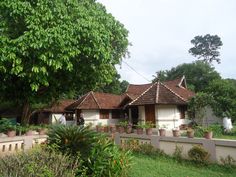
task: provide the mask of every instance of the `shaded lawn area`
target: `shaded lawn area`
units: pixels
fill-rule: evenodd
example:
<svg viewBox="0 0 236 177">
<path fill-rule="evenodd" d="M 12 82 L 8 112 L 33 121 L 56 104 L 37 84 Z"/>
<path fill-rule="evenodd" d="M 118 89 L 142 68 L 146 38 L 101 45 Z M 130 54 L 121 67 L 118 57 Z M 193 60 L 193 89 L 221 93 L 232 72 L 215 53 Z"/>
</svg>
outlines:
<svg viewBox="0 0 236 177">
<path fill-rule="evenodd" d="M 130 177 L 235 177 L 236 175 L 236 168 L 228 168 L 213 164 L 214 165 L 202 166 L 197 166 L 197 165 L 187 161 L 183 161 L 182 163 L 175 161 L 175 160 L 168 157 L 158 157 L 154 158 L 150 157 L 147 155 L 138 154 L 134 154 L 132 169 L 131 167 Z"/>
</svg>

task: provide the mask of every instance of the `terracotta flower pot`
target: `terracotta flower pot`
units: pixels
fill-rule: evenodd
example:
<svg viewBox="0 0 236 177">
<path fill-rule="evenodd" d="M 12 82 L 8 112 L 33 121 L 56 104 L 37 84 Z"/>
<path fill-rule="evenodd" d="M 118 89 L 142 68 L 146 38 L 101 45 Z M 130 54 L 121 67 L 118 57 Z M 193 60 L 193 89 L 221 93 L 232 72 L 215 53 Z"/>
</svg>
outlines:
<svg viewBox="0 0 236 177">
<path fill-rule="evenodd" d="M 115 133 L 116 131 L 116 126 L 110 126 L 110 131 L 111 133 Z"/>
<path fill-rule="evenodd" d="M 125 132 L 125 128 L 121 126 L 120 125 L 118 129 L 119 133 L 124 133 Z"/>
<path fill-rule="evenodd" d="M 146 135 L 152 135 L 152 128 L 147 128 L 146 131 Z"/>
<path fill-rule="evenodd" d="M 109 128 L 107 127 L 109 126 L 104 126 L 104 132 L 108 133 Z"/>
<path fill-rule="evenodd" d="M 14 130 L 11 130 L 7 131 L 7 136 L 10 137 L 15 137 L 16 135 L 16 131 Z"/>
<path fill-rule="evenodd" d="M 194 131 L 187 131 L 187 137 L 190 138 L 194 138 Z"/>
<path fill-rule="evenodd" d="M 207 139 L 212 139 L 213 135 L 213 134 L 212 130 L 211 132 L 206 132 L 204 133 L 204 137 Z"/>
<path fill-rule="evenodd" d="M 32 130 L 28 130 L 25 134 L 27 136 L 32 136 L 33 135 L 33 131 Z"/>
<path fill-rule="evenodd" d="M 159 129 L 159 135 L 162 136 L 166 136 L 166 130 L 164 129 Z"/>
<path fill-rule="evenodd" d="M 45 135 L 47 131 L 47 129 L 43 128 L 41 129 L 39 129 L 39 135 Z"/>
<path fill-rule="evenodd" d="M 128 126 L 126 129 L 126 133 L 128 134 L 132 133 L 132 126 Z"/>
<path fill-rule="evenodd" d="M 178 130 L 172 130 L 173 136 L 174 137 L 179 137 L 180 135 L 180 131 Z"/>
<path fill-rule="evenodd" d="M 143 128 L 137 128 L 137 134 L 139 135 L 143 134 Z"/>
<path fill-rule="evenodd" d="M 97 132 L 101 132 L 102 130 L 102 126 L 98 125 L 96 125 L 96 130 Z"/>
</svg>

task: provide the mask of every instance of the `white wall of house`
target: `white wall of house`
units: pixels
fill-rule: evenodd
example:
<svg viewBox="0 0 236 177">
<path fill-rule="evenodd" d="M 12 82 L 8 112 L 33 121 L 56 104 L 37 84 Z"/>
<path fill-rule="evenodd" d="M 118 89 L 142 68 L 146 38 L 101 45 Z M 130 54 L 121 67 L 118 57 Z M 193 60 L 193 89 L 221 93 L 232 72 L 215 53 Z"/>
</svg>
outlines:
<svg viewBox="0 0 236 177">
<path fill-rule="evenodd" d="M 51 124 L 56 124 L 58 122 L 59 124 L 59 118 L 60 118 L 62 114 L 58 114 L 52 113 L 54 114 L 50 114 L 49 121 Z"/>
<path fill-rule="evenodd" d="M 186 119 L 180 119 L 180 114 L 179 110 L 178 110 L 176 105 L 155 105 L 155 109 L 156 125 L 160 126 L 158 127 L 162 127 L 164 126 L 168 129 L 172 129 L 178 127 L 185 122 Z M 145 107 L 143 106 L 138 106 L 139 114 L 139 120 L 145 122 Z"/>
<path fill-rule="evenodd" d="M 49 119 L 49 123 L 53 124 L 60 123 L 58 122 L 60 117 L 63 115 L 58 113 L 54 113 L 50 115 Z M 66 124 L 68 125 L 72 125 L 76 123 L 74 120 L 70 120 L 68 121 L 67 119 Z"/>
<path fill-rule="evenodd" d="M 110 110 L 109 115 L 109 119 L 100 119 L 100 114 L 99 110 L 82 110 L 83 115 L 84 113 L 85 124 L 91 124 L 91 122 L 93 126 L 95 126 L 100 123 L 103 125 L 113 125 L 118 123 L 119 119 L 112 119 L 112 114 Z"/>
<path fill-rule="evenodd" d="M 159 127 L 166 127 L 168 129 L 172 129 L 178 127 L 182 124 L 180 120 L 180 114 L 179 110 L 178 110 L 176 105 L 156 105 L 155 108 L 156 113 L 157 117 L 156 118 L 156 122 Z"/>
</svg>

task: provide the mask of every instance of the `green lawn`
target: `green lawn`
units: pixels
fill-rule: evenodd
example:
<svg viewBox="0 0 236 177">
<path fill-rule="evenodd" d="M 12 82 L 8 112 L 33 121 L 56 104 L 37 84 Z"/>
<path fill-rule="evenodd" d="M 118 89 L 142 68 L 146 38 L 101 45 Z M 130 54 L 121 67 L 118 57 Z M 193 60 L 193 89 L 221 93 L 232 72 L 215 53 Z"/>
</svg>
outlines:
<svg viewBox="0 0 236 177">
<path fill-rule="evenodd" d="M 134 154 L 133 163 L 131 170 L 130 177 L 235 177 L 236 175 L 236 169 L 228 168 L 223 167 L 218 165 L 198 166 L 192 163 L 188 162 L 184 162 L 180 163 L 168 157 L 162 157 L 152 158 L 146 155 L 136 154 Z"/>
</svg>

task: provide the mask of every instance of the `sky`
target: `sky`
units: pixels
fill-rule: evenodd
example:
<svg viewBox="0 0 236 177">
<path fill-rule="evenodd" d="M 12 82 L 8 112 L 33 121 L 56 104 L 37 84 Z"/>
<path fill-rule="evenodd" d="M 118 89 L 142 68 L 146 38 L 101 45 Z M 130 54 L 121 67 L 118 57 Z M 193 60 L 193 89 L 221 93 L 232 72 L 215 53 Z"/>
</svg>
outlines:
<svg viewBox="0 0 236 177">
<path fill-rule="evenodd" d="M 223 45 L 220 50 L 221 56 L 221 64 L 213 63 L 213 65 L 223 78 L 232 78 L 236 79 L 236 62 L 235 58 L 236 44 L 236 0 L 97 0 L 106 7 L 107 11 L 113 15 L 118 20 L 122 23 L 129 32 L 129 40 L 132 46 L 129 46 L 130 57 L 124 59 L 124 61 L 121 65 L 116 67 L 122 79 L 134 84 L 144 84 L 150 82 L 157 71 L 162 70 L 168 70 L 180 64 L 193 62 L 196 58 L 189 54 L 188 51 L 192 46 L 190 42 L 195 36 L 208 34 L 217 35 L 221 38 Z M 137 73 L 130 68 L 131 67 L 139 73 Z"/>
</svg>

